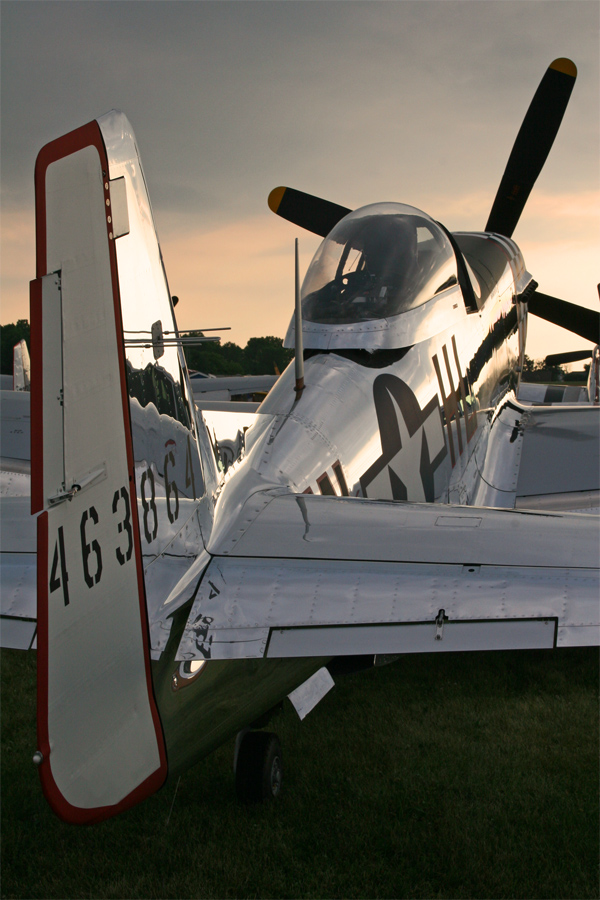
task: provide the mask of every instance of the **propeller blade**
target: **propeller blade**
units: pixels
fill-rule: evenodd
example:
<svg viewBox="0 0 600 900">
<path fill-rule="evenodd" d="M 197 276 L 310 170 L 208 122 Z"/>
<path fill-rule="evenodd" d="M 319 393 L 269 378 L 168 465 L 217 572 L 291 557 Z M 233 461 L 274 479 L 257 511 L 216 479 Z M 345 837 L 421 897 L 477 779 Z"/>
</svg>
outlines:
<svg viewBox="0 0 600 900">
<path fill-rule="evenodd" d="M 485 230 L 511 237 L 533 186 L 544 164 L 558 131 L 576 79 L 577 69 L 572 60 L 560 58 L 553 61 L 544 75 L 528 109 L 512 150 L 486 225 Z"/>
<path fill-rule="evenodd" d="M 549 366 L 559 365 L 584 360 L 592 357 L 593 351 L 591 350 L 585 350 L 581 351 L 573 351 L 547 355 L 545 361 L 546 365 Z"/>
<path fill-rule="evenodd" d="M 270 192 L 268 199 L 269 208 L 275 213 L 283 218 L 312 232 L 323 237 L 327 236 L 340 219 L 352 211 L 351 210 L 315 196 L 287 187 L 277 187 Z"/>
<path fill-rule="evenodd" d="M 528 300 L 528 311 L 539 317 L 568 330 L 595 344 L 600 342 L 600 313 L 590 309 L 576 305 L 540 292 L 536 290 Z"/>
</svg>

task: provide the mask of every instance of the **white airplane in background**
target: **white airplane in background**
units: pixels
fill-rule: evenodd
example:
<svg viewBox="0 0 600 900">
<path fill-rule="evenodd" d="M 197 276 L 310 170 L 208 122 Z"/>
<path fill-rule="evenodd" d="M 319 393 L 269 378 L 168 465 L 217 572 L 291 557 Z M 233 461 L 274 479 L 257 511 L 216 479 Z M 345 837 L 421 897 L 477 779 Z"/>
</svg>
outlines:
<svg viewBox="0 0 600 900">
<path fill-rule="evenodd" d="M 270 207 L 294 222 L 326 236 L 306 275 L 288 345 L 305 345 L 262 403 L 238 461 L 222 477 L 205 421 L 196 412 L 134 135 L 125 115 L 114 111 L 44 146 L 36 163 L 37 276 L 31 285 L 31 344 L 32 512 L 37 515 L 38 749 L 35 756 L 46 796 L 56 813 L 70 822 L 97 822 L 138 802 L 236 733 L 236 784 L 242 800 L 277 796 L 281 786 L 281 751 L 275 734 L 258 730 L 287 695 L 303 717 L 331 686 L 337 668 L 365 667 L 404 653 L 594 645 L 599 644 L 598 561 L 598 405 L 594 401 L 537 405 L 517 399 L 529 308 L 597 343 L 599 316 L 539 293 L 511 234 L 558 130 L 576 76 L 575 65 L 563 59 L 553 62 L 533 96 L 484 232 L 453 234 L 423 212 L 399 203 L 376 204 L 354 211 L 281 187 L 270 196 Z"/>
<path fill-rule="evenodd" d="M 231 401 L 236 402 L 236 398 L 242 398 L 238 402 L 253 402 L 254 395 L 259 395 L 261 400 L 276 382 L 278 376 L 274 375 L 212 376 L 206 376 L 199 373 L 190 373 L 190 380 L 194 397 L 199 402 L 207 401 L 208 403 L 233 400 Z"/>
<path fill-rule="evenodd" d="M 23 338 L 13 347 L 13 391 L 30 391 L 30 358 L 26 342 Z"/>
<path fill-rule="evenodd" d="M 254 422 L 260 403 L 277 380 L 277 375 L 213 376 L 204 376 L 198 373 L 189 373 L 195 407 L 201 411 L 209 432 L 213 435 L 218 451 L 220 464 L 225 472 L 240 457 L 244 447 L 245 433 Z"/>
</svg>

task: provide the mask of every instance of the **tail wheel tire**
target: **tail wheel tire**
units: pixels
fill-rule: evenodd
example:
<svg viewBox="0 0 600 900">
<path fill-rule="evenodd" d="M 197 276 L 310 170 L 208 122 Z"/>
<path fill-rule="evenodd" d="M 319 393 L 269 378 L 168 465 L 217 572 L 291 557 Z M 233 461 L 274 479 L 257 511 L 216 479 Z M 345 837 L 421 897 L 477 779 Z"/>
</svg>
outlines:
<svg viewBox="0 0 600 900">
<path fill-rule="evenodd" d="M 239 800 L 244 803 L 256 803 L 277 798 L 281 792 L 282 782 L 282 756 L 280 742 L 274 733 L 257 731 L 248 733 L 243 737 L 239 749 L 236 771 L 236 792 Z"/>
</svg>

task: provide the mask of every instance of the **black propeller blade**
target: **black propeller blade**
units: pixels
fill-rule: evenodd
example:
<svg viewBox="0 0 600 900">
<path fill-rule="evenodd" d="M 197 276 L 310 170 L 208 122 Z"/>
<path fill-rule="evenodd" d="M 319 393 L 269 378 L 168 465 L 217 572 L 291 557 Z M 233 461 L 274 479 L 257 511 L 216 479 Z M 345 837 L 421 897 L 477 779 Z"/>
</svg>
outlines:
<svg viewBox="0 0 600 900">
<path fill-rule="evenodd" d="M 268 204 L 270 209 L 281 217 L 314 233 L 323 237 L 328 234 L 341 218 L 348 214 L 351 210 L 315 196 L 287 187 L 277 187 L 270 192 L 268 199 Z"/>
<path fill-rule="evenodd" d="M 528 300 L 528 311 L 533 314 L 574 333 L 595 344 L 600 343 L 600 313 L 590 309 L 576 305 L 540 292 L 536 290 Z"/>
<path fill-rule="evenodd" d="M 484 230 L 511 237 L 533 186 L 544 164 L 558 131 L 576 79 L 577 69 L 571 59 L 559 58 L 552 62 L 542 79 L 529 107 L 512 150 L 486 225 Z"/>
<path fill-rule="evenodd" d="M 593 351 L 591 350 L 585 350 L 581 351 L 571 351 L 549 355 L 544 359 L 547 366 L 559 365 L 584 360 L 592 357 Z"/>
</svg>

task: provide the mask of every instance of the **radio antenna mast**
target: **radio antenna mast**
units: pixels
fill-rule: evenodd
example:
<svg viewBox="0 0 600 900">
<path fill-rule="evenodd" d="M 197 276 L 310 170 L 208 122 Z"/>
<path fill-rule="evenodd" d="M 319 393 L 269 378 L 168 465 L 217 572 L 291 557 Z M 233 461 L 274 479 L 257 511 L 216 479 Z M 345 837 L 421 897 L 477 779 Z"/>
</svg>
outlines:
<svg viewBox="0 0 600 900">
<path fill-rule="evenodd" d="M 295 373 L 296 377 L 295 384 L 296 400 L 300 398 L 305 386 L 304 379 L 303 340 L 302 323 L 302 315 L 300 297 L 299 262 L 299 256 L 298 237 L 295 240 Z"/>
</svg>

